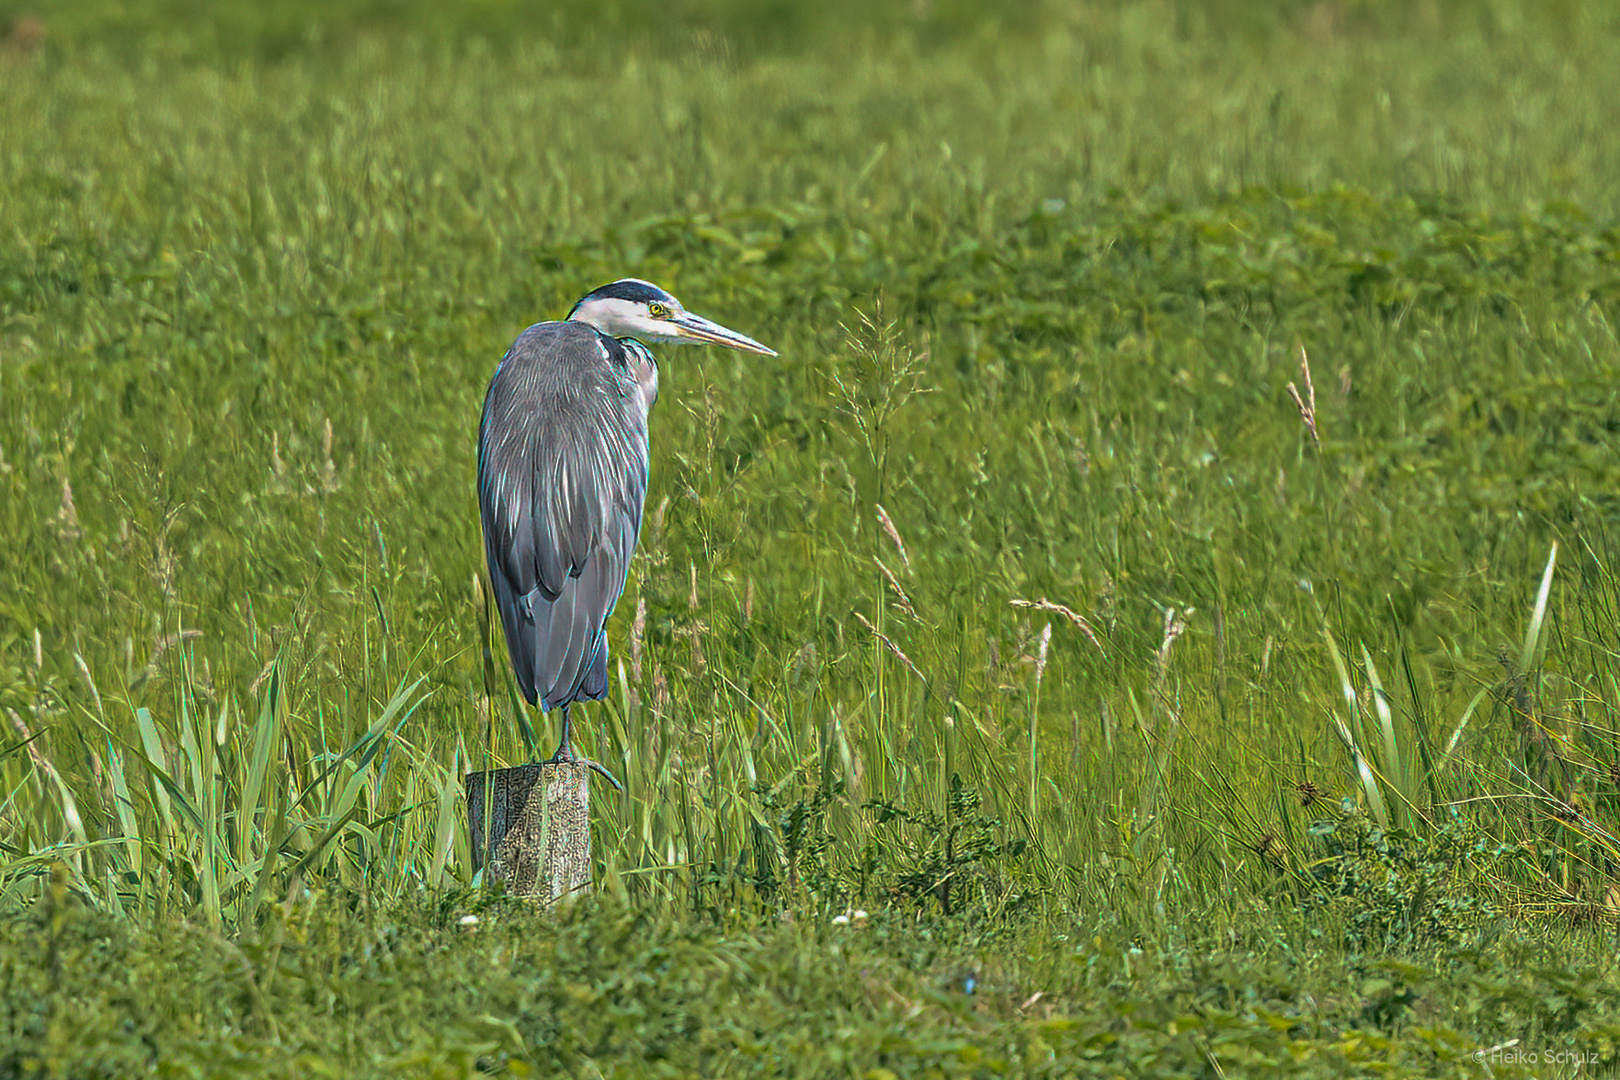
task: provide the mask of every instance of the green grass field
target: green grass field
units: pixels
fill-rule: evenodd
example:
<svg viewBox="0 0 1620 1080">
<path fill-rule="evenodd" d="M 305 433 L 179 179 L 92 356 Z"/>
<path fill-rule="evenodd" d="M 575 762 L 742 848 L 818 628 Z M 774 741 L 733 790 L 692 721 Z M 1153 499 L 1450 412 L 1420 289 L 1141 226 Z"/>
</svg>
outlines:
<svg viewBox="0 0 1620 1080">
<path fill-rule="evenodd" d="M 1620 1054 L 1620 15 L 1601 3 L 1230 0 L 1027 4 L 1010 13 L 962 0 L 877 3 L 273 0 L 0 3 L 0 1077 L 902 1076 L 1612 1075 Z M 611 623 L 613 695 L 578 714 L 582 746 L 627 782 L 594 798 L 597 897 L 560 912 L 532 912 L 473 881 L 460 790 L 464 772 L 532 759 L 501 645 L 482 605 L 473 441 L 485 382 L 510 339 L 605 280 L 644 276 L 782 356 L 664 350 L 647 518 L 630 584 Z"/>
</svg>

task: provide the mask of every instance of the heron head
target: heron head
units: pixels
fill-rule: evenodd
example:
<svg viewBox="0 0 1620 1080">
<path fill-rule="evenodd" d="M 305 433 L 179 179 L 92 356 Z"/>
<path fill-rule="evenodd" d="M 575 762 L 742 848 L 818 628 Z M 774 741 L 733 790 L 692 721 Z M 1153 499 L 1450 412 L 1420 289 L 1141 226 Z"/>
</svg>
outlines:
<svg viewBox="0 0 1620 1080">
<path fill-rule="evenodd" d="M 677 299 L 662 289 L 645 281 L 627 278 L 599 287 L 578 301 L 568 316 L 568 320 L 583 322 L 614 338 L 633 338 L 644 343 L 682 343 L 713 344 L 770 356 L 777 355 L 775 351 L 748 337 L 687 311 Z"/>
</svg>

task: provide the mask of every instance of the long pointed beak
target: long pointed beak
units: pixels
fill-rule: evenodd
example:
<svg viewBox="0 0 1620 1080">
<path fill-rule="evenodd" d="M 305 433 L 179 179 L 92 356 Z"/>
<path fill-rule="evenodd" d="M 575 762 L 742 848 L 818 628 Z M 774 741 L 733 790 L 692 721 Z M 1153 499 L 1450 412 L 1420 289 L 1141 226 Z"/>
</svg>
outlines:
<svg viewBox="0 0 1620 1080">
<path fill-rule="evenodd" d="M 776 351 L 744 335 L 724 327 L 710 320 L 688 313 L 683 313 L 671 319 L 670 324 L 677 329 L 679 338 L 686 341 L 718 345 L 769 356 L 777 356 Z"/>
</svg>

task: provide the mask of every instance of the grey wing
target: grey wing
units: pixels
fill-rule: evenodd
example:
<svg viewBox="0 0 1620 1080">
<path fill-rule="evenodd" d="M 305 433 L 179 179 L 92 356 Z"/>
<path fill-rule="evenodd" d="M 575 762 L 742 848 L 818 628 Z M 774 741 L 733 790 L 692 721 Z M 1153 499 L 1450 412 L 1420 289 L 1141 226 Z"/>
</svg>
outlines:
<svg viewBox="0 0 1620 1080">
<path fill-rule="evenodd" d="M 647 482 L 646 411 L 608 385 L 588 386 L 585 394 L 555 394 L 509 355 L 491 383 L 480 430 L 479 493 L 489 571 L 515 672 L 526 698 L 548 709 L 606 696 L 608 650 L 604 626 L 622 592 L 639 531 Z M 567 349 L 575 334 L 553 345 Z"/>
</svg>

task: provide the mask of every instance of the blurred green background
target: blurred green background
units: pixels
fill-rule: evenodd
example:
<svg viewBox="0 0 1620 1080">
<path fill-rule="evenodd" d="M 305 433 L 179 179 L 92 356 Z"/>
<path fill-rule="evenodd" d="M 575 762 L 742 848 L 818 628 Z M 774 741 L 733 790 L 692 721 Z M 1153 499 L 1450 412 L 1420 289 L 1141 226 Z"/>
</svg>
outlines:
<svg viewBox="0 0 1620 1080">
<path fill-rule="evenodd" d="M 1474 1070 L 1473 1046 L 1612 1038 L 1620 786 L 1615 573 L 1620 13 L 1602 3 L 605 3 L 3 3 L 0 28 L 0 903 L 23 977 L 3 1003 L 18 1051 L 0 1070 L 124 1068 L 128 1024 L 157 1046 L 214 1053 L 225 1030 L 268 1072 L 307 1052 L 339 1071 L 429 1072 L 433 1040 L 457 1031 L 461 1066 L 633 1069 L 655 1041 L 677 1072 L 946 1073 L 1006 1045 L 1008 1068 L 1132 1067 Z M 667 351 L 642 549 L 610 631 L 614 694 L 578 717 L 583 747 L 627 781 L 594 801 L 600 902 L 552 933 L 475 890 L 460 799 L 463 772 L 532 757 L 482 601 L 472 445 L 485 381 L 510 340 L 608 279 L 647 277 L 782 356 Z M 679 970 L 666 984 L 532 1003 L 537 977 L 488 982 L 467 910 L 561 949 L 546 980 L 596 986 L 586 942 L 616 971 Z M 236 989 L 141 1013 L 120 996 L 133 979 L 186 996 L 164 945 L 178 925 L 204 928 L 195 964 Z M 348 939 L 381 943 L 338 997 L 372 1018 L 341 1048 L 308 1003 Z M 743 1023 L 720 969 L 761 987 L 750 1008 L 794 1013 L 806 971 L 823 994 L 795 1044 Z M 390 1019 L 382 956 L 425 986 L 480 984 L 483 999 L 411 999 L 444 1024 Z M 69 986 L 52 956 L 115 956 Z M 676 1019 L 615 1043 L 655 999 Z M 883 1041 L 923 1001 L 909 1049 Z M 870 910 L 860 939 L 830 919 Z M 963 971 L 997 989 L 968 1003 Z"/>
</svg>

